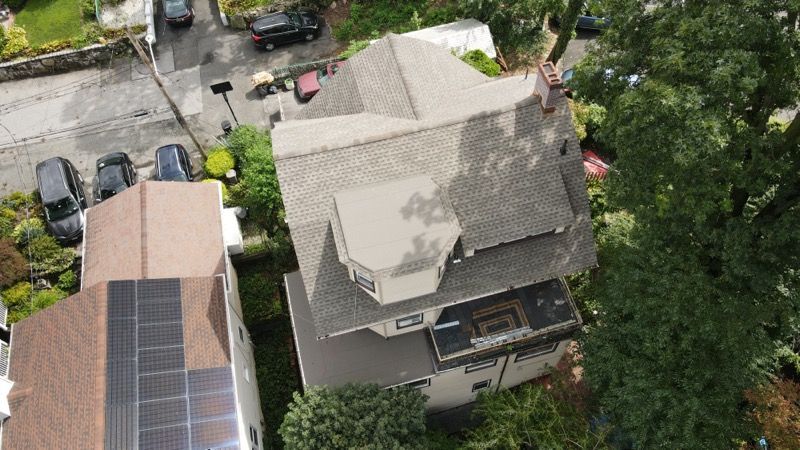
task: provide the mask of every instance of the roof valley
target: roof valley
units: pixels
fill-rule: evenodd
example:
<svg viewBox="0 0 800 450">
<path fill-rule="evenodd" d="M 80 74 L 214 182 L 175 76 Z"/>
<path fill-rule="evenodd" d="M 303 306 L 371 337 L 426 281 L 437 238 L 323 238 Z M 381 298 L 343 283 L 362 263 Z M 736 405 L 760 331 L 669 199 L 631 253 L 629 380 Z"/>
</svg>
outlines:
<svg viewBox="0 0 800 450">
<path fill-rule="evenodd" d="M 406 77 L 405 71 L 401 65 L 397 63 L 398 54 L 395 47 L 395 35 L 389 34 L 387 37 L 389 48 L 393 57 L 392 60 L 396 64 L 399 77 L 403 91 L 403 95 L 407 100 L 410 106 L 413 120 L 419 120 L 420 118 L 417 112 L 417 106 L 414 100 L 410 94 L 410 91 L 408 87 L 408 81 Z"/>
</svg>

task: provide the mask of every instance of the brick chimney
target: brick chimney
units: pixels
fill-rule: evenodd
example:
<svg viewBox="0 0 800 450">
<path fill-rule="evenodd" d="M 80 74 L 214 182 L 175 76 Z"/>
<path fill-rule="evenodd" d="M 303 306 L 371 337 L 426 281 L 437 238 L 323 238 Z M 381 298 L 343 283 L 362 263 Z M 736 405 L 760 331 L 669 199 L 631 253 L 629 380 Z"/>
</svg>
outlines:
<svg viewBox="0 0 800 450">
<path fill-rule="evenodd" d="M 540 103 L 543 113 L 549 113 L 554 111 L 556 102 L 563 94 L 562 85 L 562 81 L 553 63 L 549 61 L 538 65 L 538 74 L 535 85 L 534 92 L 540 99 Z"/>
</svg>

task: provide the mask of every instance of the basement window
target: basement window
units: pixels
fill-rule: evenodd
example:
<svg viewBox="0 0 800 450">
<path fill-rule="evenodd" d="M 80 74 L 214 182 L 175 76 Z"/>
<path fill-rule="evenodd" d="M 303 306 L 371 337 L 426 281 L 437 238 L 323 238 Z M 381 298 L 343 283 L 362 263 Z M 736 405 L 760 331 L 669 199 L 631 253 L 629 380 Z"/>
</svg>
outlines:
<svg viewBox="0 0 800 450">
<path fill-rule="evenodd" d="M 523 352 L 518 353 L 515 358 L 514 362 L 518 362 L 530 359 L 547 354 L 555 352 L 557 348 L 559 343 L 557 341 L 556 343 L 544 345 L 527 350 Z"/>
<path fill-rule="evenodd" d="M 481 390 L 488 389 L 491 385 L 491 379 L 487 380 L 486 380 L 478 382 L 473 384 L 472 388 L 472 392 L 480 391 Z"/>
<path fill-rule="evenodd" d="M 415 389 L 421 389 L 430 386 L 430 378 L 420 380 L 411 382 L 405 384 L 408 386 Z"/>
<path fill-rule="evenodd" d="M 410 316 L 399 319 L 396 320 L 396 328 L 399 329 L 405 328 L 423 323 L 423 315 L 424 314 L 420 313 L 415 315 Z"/>
<path fill-rule="evenodd" d="M 465 367 L 465 373 L 475 372 L 476 371 L 496 366 L 498 359 L 492 359 L 494 360 L 485 361 L 478 363 L 472 364 Z"/>
<path fill-rule="evenodd" d="M 354 278 L 357 284 L 374 293 L 375 291 L 375 287 L 374 282 L 371 278 L 364 274 L 354 269 Z"/>
</svg>

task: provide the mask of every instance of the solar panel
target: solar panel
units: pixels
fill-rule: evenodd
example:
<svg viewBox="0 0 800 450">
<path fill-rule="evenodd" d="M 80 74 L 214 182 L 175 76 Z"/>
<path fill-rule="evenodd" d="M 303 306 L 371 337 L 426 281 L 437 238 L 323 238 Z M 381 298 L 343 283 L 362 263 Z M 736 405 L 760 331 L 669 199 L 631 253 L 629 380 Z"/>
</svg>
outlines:
<svg viewBox="0 0 800 450">
<path fill-rule="evenodd" d="M 176 300 L 164 300 L 150 301 L 145 303 L 139 302 L 137 306 L 137 317 L 139 325 L 158 323 L 182 321 L 182 315 L 180 299 Z"/>
<path fill-rule="evenodd" d="M 132 359 L 136 357 L 137 346 L 136 345 L 136 322 L 135 318 L 128 318 L 124 319 L 108 319 L 107 351 L 109 360 Z"/>
<path fill-rule="evenodd" d="M 183 346 L 174 347 L 158 348 L 140 350 L 138 357 L 138 368 L 139 374 L 146 374 L 182 370 L 185 368 L 184 361 L 184 350 Z"/>
<path fill-rule="evenodd" d="M 144 302 L 161 299 L 170 298 L 176 298 L 180 299 L 181 295 L 180 279 L 173 278 L 171 279 L 155 279 L 141 280 L 137 281 L 137 298 L 139 302 Z"/>
<path fill-rule="evenodd" d="M 108 283 L 107 291 L 108 307 L 108 319 L 127 318 L 133 318 L 136 314 L 136 290 L 134 281 L 112 281 Z"/>
<path fill-rule="evenodd" d="M 235 418 L 236 408 L 234 399 L 230 392 L 220 392 L 209 394 L 189 397 L 190 413 L 190 422 L 192 423 L 209 420 L 229 418 Z"/>
<path fill-rule="evenodd" d="M 164 323 L 139 325 L 138 332 L 138 349 L 144 349 L 158 347 L 165 347 L 183 345 L 183 324 L 180 322 L 172 322 L 170 323 Z"/>
<path fill-rule="evenodd" d="M 233 387 L 232 372 L 230 367 L 219 367 L 221 368 L 197 369 L 188 371 L 189 393 L 190 396 L 206 394 L 215 392 L 232 391 Z"/>
<path fill-rule="evenodd" d="M 176 426 L 162 428 L 158 428 L 141 431 L 139 434 L 139 448 L 142 450 L 156 449 L 161 450 L 183 450 L 189 448 L 189 437 L 188 426 L 184 424 Z"/>
<path fill-rule="evenodd" d="M 186 397 L 179 397 L 177 398 L 140 402 L 138 410 L 139 426 L 140 431 L 152 428 L 160 428 L 188 423 L 187 401 Z"/>
<path fill-rule="evenodd" d="M 218 420 L 195 423 L 191 424 L 191 439 L 192 447 L 205 449 L 212 448 L 216 449 L 220 447 L 235 446 L 238 442 L 238 436 L 236 418 L 231 419 Z"/>
<path fill-rule="evenodd" d="M 186 372 L 182 370 L 181 371 L 167 372 L 148 375 L 143 375 L 139 377 L 139 401 L 145 401 L 170 398 L 182 396 L 186 396 L 187 392 L 186 385 Z"/>
</svg>

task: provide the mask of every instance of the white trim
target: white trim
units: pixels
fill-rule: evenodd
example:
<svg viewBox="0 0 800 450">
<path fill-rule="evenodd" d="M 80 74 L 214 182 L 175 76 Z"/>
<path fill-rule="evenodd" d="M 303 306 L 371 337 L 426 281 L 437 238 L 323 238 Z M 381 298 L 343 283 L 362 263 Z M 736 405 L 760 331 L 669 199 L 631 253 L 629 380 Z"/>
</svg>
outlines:
<svg viewBox="0 0 800 450">
<path fill-rule="evenodd" d="M 284 284 L 284 290 L 286 293 L 292 327 L 292 331 L 300 372 L 302 384 L 303 386 L 307 386 L 300 349 L 299 342 L 297 335 L 297 328 L 295 323 L 294 314 L 292 310 L 292 303 L 289 291 L 289 285 L 287 277 L 290 274 L 283 274 Z M 295 272 L 300 276 L 302 282 L 302 275 L 299 271 Z"/>
<path fill-rule="evenodd" d="M 389 389 L 404 385 L 411 383 L 418 382 L 426 379 L 430 379 L 434 378 L 438 374 L 434 374 L 428 376 L 399 383 L 387 386 L 386 386 L 382 389 Z"/>
<path fill-rule="evenodd" d="M 88 219 L 88 214 L 92 207 L 85 209 L 84 214 L 84 224 L 82 233 L 81 252 L 81 264 L 80 289 L 82 292 L 83 288 L 85 271 L 85 262 L 86 240 L 86 231 L 88 227 L 89 220 Z"/>
</svg>

